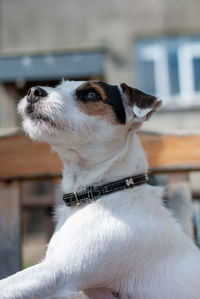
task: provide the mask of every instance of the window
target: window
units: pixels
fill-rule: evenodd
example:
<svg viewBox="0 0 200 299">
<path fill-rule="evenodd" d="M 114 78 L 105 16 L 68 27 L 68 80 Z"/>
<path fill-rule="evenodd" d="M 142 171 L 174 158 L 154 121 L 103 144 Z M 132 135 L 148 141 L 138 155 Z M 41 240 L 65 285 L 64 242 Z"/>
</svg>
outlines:
<svg viewBox="0 0 200 299">
<path fill-rule="evenodd" d="M 154 94 L 164 99 L 166 106 L 171 108 L 180 107 L 192 107 L 200 106 L 200 37 L 186 38 L 164 38 L 139 41 L 136 46 L 136 58 L 137 64 L 136 68 L 137 72 L 137 86 L 141 89 L 148 93 Z"/>
</svg>

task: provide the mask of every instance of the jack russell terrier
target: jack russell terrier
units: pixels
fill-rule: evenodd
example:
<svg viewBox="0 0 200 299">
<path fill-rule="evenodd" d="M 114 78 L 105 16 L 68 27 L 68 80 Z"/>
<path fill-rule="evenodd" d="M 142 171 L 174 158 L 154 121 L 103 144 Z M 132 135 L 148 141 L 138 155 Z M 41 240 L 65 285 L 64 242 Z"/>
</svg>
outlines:
<svg viewBox="0 0 200 299">
<path fill-rule="evenodd" d="M 162 188 L 147 185 L 148 163 L 136 132 L 142 122 L 148 120 L 161 104 L 161 101 L 125 84 L 111 85 L 101 82 L 84 82 L 66 81 L 54 88 L 46 87 L 32 87 L 20 102 L 18 108 L 23 120 L 24 129 L 32 139 L 49 143 L 58 154 L 63 162 L 63 177 L 61 185 L 63 196 L 56 209 L 57 226 L 48 246 L 47 252 L 43 261 L 1 281 L 0 286 L 0 298 L 5 299 L 60 298 L 126 299 L 200 299 L 200 254 L 198 249 L 186 235 L 167 209 L 162 204 Z"/>
</svg>

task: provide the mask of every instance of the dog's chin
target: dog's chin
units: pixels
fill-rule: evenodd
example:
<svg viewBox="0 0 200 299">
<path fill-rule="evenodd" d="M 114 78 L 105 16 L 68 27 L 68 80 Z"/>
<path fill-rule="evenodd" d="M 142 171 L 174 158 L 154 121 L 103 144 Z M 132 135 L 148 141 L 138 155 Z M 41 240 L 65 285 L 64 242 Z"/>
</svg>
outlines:
<svg viewBox="0 0 200 299">
<path fill-rule="evenodd" d="M 40 116 L 42 117 L 33 118 L 29 117 L 25 117 L 23 121 L 23 126 L 24 130 L 30 137 L 30 138 L 34 140 L 44 142 L 42 141 L 48 142 L 49 138 L 53 136 L 56 132 L 58 129 L 55 123 L 48 118 L 46 117 L 44 117 Z"/>
</svg>

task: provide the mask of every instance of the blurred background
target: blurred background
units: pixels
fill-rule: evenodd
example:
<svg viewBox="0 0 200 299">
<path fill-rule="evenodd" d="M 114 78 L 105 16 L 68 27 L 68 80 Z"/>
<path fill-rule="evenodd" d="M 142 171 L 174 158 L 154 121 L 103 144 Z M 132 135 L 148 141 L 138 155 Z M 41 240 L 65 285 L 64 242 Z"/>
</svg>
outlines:
<svg viewBox="0 0 200 299">
<path fill-rule="evenodd" d="M 150 122 L 144 123 L 143 130 L 167 133 L 185 132 L 194 133 L 199 133 L 200 86 L 200 0 L 123 0 L 95 0 L 91 1 L 87 0 L 0 0 L 0 131 L 1 137 L 14 132 L 20 127 L 20 121 L 16 112 L 16 106 L 20 98 L 25 95 L 29 87 L 35 85 L 47 85 L 54 86 L 63 79 L 86 79 L 103 80 L 112 84 L 117 84 L 123 82 L 149 93 L 154 94 L 163 99 L 164 104 L 160 112 L 155 115 Z M 51 219 L 51 208 L 48 206 L 44 208 L 39 207 L 35 208 L 30 205 L 23 212 L 23 262 L 25 266 L 35 263 L 43 256 L 46 244 L 54 228 Z M 24 196 L 31 197 L 50 197 L 54 191 L 51 182 L 45 180 L 38 182 L 27 182 L 22 186 Z M 190 182 L 192 190 L 200 191 L 198 173 L 190 173 Z"/>
</svg>

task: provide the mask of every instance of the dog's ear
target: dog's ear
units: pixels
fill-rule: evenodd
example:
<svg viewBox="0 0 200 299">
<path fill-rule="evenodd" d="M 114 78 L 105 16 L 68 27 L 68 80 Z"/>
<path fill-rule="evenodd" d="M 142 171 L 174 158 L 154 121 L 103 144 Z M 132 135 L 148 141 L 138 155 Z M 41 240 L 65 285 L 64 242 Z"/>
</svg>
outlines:
<svg viewBox="0 0 200 299">
<path fill-rule="evenodd" d="M 133 117 L 135 121 L 139 121 L 140 122 L 148 120 L 152 115 L 154 112 L 158 110 L 162 103 L 162 101 L 158 99 L 154 96 L 147 94 L 137 89 L 130 87 L 125 83 L 121 83 L 120 86 L 123 93 L 123 100 L 125 108 L 125 109 L 129 115 L 129 116 Z"/>
</svg>

